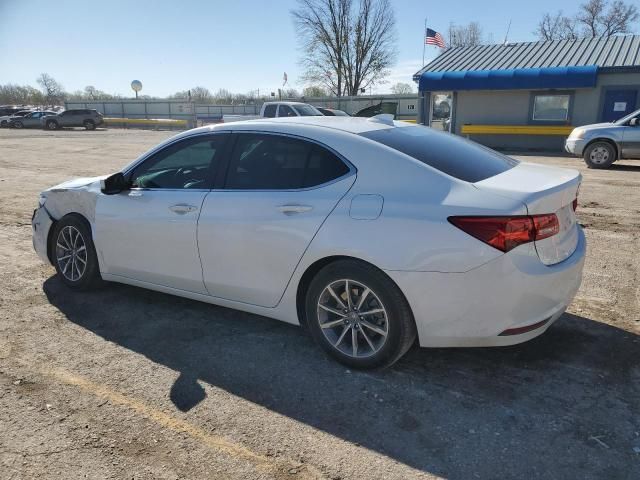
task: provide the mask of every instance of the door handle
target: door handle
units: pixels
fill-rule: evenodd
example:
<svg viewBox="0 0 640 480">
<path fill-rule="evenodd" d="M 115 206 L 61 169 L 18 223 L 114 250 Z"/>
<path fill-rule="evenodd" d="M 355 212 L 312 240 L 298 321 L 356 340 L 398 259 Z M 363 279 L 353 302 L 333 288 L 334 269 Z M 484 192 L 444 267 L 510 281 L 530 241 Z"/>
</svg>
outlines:
<svg viewBox="0 0 640 480">
<path fill-rule="evenodd" d="M 187 213 L 195 211 L 199 208 L 193 205 L 183 204 L 177 204 L 169 207 L 170 210 L 175 213 L 181 215 L 183 215 Z"/>
<path fill-rule="evenodd" d="M 286 215 L 291 215 L 310 211 L 313 207 L 308 205 L 290 204 L 282 205 L 277 207 L 280 212 Z"/>
</svg>

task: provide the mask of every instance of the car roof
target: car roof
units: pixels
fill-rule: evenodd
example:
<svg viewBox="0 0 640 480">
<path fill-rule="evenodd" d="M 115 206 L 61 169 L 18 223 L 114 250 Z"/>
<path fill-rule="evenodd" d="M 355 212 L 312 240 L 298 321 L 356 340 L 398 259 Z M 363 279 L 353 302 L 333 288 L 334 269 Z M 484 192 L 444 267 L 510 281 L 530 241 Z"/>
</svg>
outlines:
<svg viewBox="0 0 640 480">
<path fill-rule="evenodd" d="M 357 134 L 373 130 L 377 130 L 398 127 L 408 127 L 413 126 L 406 122 L 397 121 L 389 122 L 387 118 L 375 117 L 366 118 L 360 117 L 336 116 L 308 116 L 304 117 L 287 117 L 250 120 L 213 125 L 210 129 L 221 130 L 243 130 L 268 125 L 301 125 L 326 128 Z"/>
<path fill-rule="evenodd" d="M 290 106 L 299 105 L 310 105 L 308 104 L 303 102 L 289 101 L 269 101 L 271 102 L 267 102 L 263 103 L 266 105 L 273 104 L 292 105 Z"/>
</svg>

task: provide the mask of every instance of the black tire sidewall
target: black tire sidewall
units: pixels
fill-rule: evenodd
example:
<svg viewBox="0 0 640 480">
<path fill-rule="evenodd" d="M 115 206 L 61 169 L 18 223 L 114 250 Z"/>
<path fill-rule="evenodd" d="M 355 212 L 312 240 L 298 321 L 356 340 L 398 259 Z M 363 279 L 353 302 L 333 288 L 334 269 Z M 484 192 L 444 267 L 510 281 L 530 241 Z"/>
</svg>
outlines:
<svg viewBox="0 0 640 480">
<path fill-rule="evenodd" d="M 415 336 L 415 326 L 409 306 L 399 288 L 382 272 L 374 267 L 362 262 L 346 260 L 333 263 L 322 269 L 312 280 L 308 289 L 305 301 L 305 310 L 308 328 L 317 343 L 331 356 L 347 366 L 357 369 L 383 368 L 392 364 L 402 356 L 408 348 L 405 344 L 407 336 L 411 336 L 411 344 Z M 388 336 L 385 344 L 380 351 L 370 357 L 362 358 L 354 358 L 346 355 L 334 348 L 326 338 L 319 325 L 317 315 L 317 304 L 319 297 L 326 286 L 335 281 L 347 278 L 364 284 L 375 293 L 383 304 L 388 316 Z"/>
<path fill-rule="evenodd" d="M 83 126 L 84 126 L 86 130 L 93 130 L 96 128 L 95 123 L 91 120 L 87 120 L 83 122 Z"/>
<path fill-rule="evenodd" d="M 584 155 L 584 160 L 588 168 L 597 169 L 609 169 L 616 159 L 616 153 L 614 147 L 610 143 L 606 142 L 599 141 L 591 144 L 586 148 Z M 604 147 L 608 149 L 610 157 L 609 161 L 601 164 L 593 163 L 590 158 L 591 152 L 598 147 Z"/>
<path fill-rule="evenodd" d="M 46 124 L 47 129 L 52 130 L 56 130 L 58 129 L 58 125 L 56 121 L 50 120 L 51 121 L 47 121 Z"/>
<path fill-rule="evenodd" d="M 96 286 L 100 279 L 99 265 L 94 244 L 92 240 L 91 231 L 88 222 L 80 216 L 75 214 L 71 214 L 64 217 L 56 223 L 55 229 L 52 236 L 52 259 L 57 273 L 62 282 L 71 288 L 79 290 L 85 290 Z M 78 229 L 84 240 L 87 250 L 87 265 L 84 273 L 79 280 L 73 281 L 64 276 L 58 264 L 56 256 L 56 244 L 60 231 L 67 226 L 72 226 Z"/>
<path fill-rule="evenodd" d="M 23 126 L 22 122 L 18 121 L 17 122 L 13 122 L 13 124 L 14 128 L 21 129 Z"/>
</svg>

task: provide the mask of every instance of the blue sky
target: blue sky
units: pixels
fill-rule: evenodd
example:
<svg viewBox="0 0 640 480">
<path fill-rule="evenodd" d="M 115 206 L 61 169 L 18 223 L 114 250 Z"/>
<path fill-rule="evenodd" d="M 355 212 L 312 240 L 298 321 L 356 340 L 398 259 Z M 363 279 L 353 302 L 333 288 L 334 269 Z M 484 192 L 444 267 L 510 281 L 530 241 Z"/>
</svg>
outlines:
<svg viewBox="0 0 640 480">
<path fill-rule="evenodd" d="M 71 0 L 0 0 L 0 83 L 35 84 L 35 79 L 41 71 L 49 73 L 71 91 L 90 85 L 111 93 L 132 94 L 129 85 L 132 79 L 142 80 L 144 94 L 162 96 L 201 84 L 213 91 L 222 87 L 239 94 L 252 90 L 271 91 L 281 86 L 283 73 L 287 71 L 290 86 L 301 89 L 299 60 L 300 56 L 289 11 L 296 6 L 295 0 L 205 0 L 156 1 L 144 0 L 91 2 Z M 374 93 L 384 93 L 395 81 L 411 82 L 411 75 L 422 65 L 422 39 L 425 16 L 429 27 L 445 33 L 450 21 L 461 25 L 476 20 L 496 43 L 502 41 L 511 18 L 510 42 L 534 40 L 532 32 L 543 13 L 562 9 L 568 13 L 575 12 L 581 1 L 545 0 L 526 2 L 515 0 L 455 0 L 447 2 L 428 0 L 392 0 L 396 15 L 398 56 L 387 83 L 374 89 Z M 427 59 L 436 56 L 437 47 L 427 47 Z"/>
</svg>

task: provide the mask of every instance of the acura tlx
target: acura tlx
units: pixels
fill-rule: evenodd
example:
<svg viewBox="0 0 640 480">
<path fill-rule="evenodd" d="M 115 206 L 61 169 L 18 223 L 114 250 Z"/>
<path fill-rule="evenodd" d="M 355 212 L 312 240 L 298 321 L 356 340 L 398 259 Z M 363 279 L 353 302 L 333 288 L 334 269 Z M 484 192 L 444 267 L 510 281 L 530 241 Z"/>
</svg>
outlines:
<svg viewBox="0 0 640 480">
<path fill-rule="evenodd" d="M 41 258 L 54 266 L 61 281 L 75 291 L 90 288 L 104 281 L 119 282 L 233 308 L 305 326 L 323 350 L 350 367 L 365 368 L 388 366 L 400 358 L 416 340 L 423 347 L 504 346 L 526 341 L 543 333 L 565 311 L 580 285 L 586 248 L 585 237 L 574 216 L 581 179 L 579 172 L 518 161 L 456 136 L 381 115 L 368 119 L 344 117 L 306 117 L 257 120 L 197 128 L 168 139 L 114 174 L 68 181 L 42 192 L 32 220 L 34 248 Z"/>
</svg>

